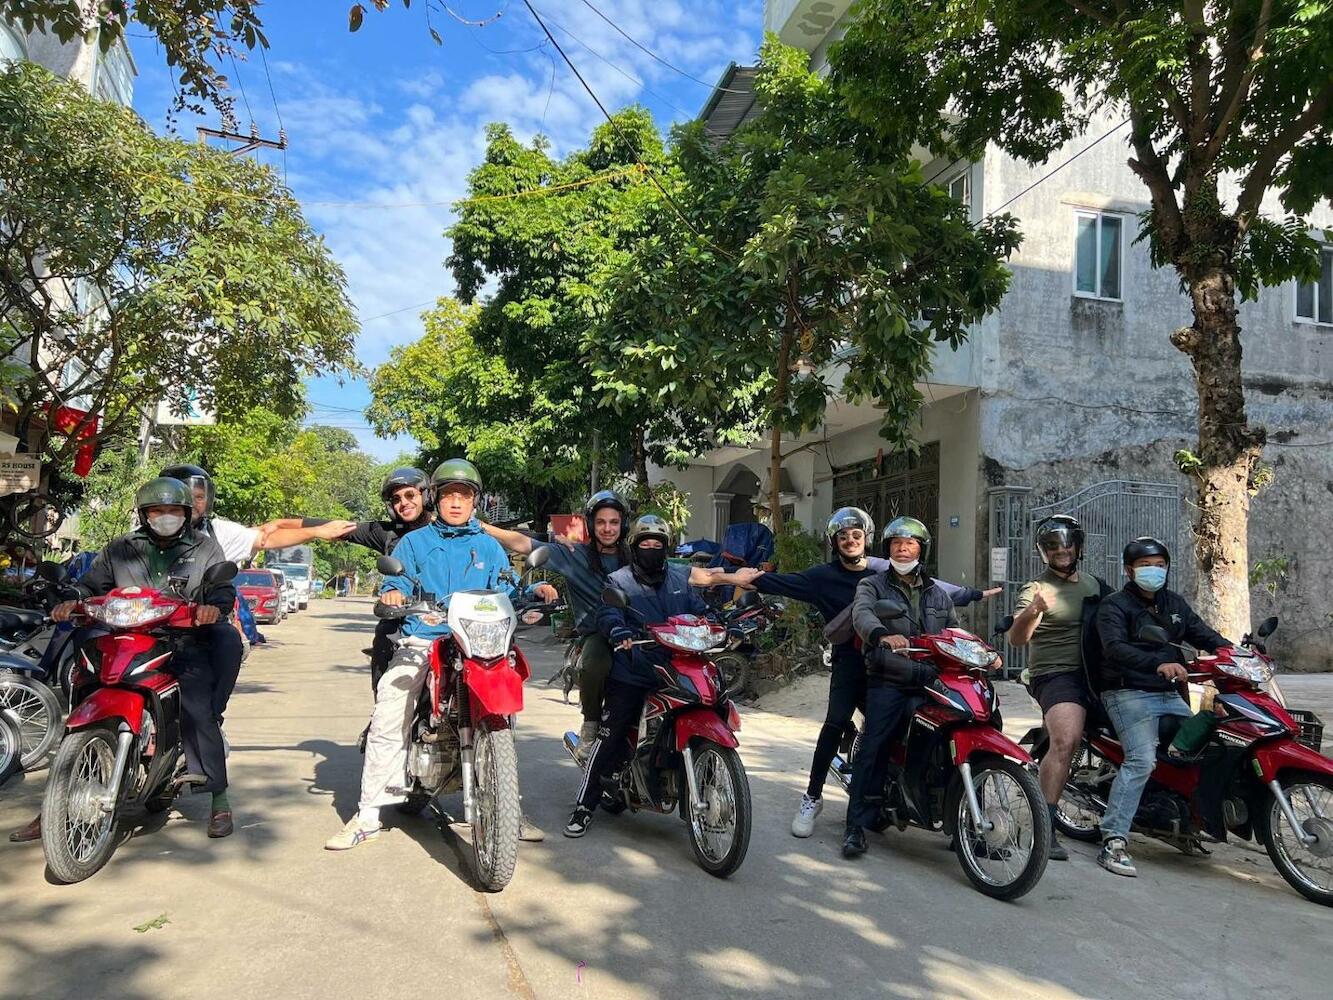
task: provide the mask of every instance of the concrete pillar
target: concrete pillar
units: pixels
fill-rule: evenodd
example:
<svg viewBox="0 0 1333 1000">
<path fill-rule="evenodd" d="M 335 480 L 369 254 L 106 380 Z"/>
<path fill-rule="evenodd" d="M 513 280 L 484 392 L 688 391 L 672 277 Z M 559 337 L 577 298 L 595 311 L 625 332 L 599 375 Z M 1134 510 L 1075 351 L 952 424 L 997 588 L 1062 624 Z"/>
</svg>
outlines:
<svg viewBox="0 0 1333 1000">
<path fill-rule="evenodd" d="M 730 504 L 735 494 L 724 492 L 711 492 L 709 496 L 712 506 L 712 538 L 720 542 L 729 523 L 730 509 Z"/>
</svg>

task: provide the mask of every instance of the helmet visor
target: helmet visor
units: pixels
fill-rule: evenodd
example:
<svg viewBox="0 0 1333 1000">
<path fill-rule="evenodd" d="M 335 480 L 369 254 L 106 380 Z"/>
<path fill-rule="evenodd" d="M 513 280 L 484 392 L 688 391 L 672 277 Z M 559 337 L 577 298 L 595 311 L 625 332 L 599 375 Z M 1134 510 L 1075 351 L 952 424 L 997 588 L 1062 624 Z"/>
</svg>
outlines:
<svg viewBox="0 0 1333 1000">
<path fill-rule="evenodd" d="M 1038 538 L 1038 545 L 1043 552 L 1052 553 L 1065 549 L 1071 549 L 1076 547 L 1076 539 L 1073 529 L 1066 525 L 1056 525 L 1043 529 Z"/>
<path fill-rule="evenodd" d="M 850 529 L 858 529 L 865 533 L 872 530 L 868 524 L 866 518 L 857 512 L 847 511 L 840 511 L 830 518 L 827 527 L 828 538 L 834 538 L 843 531 Z"/>
</svg>

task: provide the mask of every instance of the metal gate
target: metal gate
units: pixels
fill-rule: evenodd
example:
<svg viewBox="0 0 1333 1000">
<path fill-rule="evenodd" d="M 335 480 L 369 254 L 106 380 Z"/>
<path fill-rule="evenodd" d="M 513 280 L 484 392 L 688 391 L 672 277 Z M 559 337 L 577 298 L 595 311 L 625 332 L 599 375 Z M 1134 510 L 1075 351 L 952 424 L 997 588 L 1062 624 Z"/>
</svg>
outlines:
<svg viewBox="0 0 1333 1000">
<path fill-rule="evenodd" d="M 1045 568 L 1034 545 L 1035 529 L 1052 514 L 1067 513 L 1079 519 L 1086 533 L 1083 567 L 1116 588 L 1122 584 L 1121 555 L 1124 545 L 1137 536 L 1151 535 L 1164 541 L 1173 552 L 1185 555 L 1180 545 L 1181 500 L 1178 485 L 1114 480 L 1099 483 L 1053 503 L 1032 504 L 1030 487 L 1001 487 L 990 490 L 990 536 L 992 549 L 991 570 L 1003 569 L 1002 580 L 992 571 L 991 585 L 1002 585 L 1003 591 L 989 606 L 990 629 L 1012 611 L 1021 586 L 1039 575 Z M 1006 675 L 1014 675 L 1026 665 L 1026 650 L 1006 648 Z"/>
<path fill-rule="evenodd" d="M 940 446 L 936 441 L 922 446 L 918 453 L 900 453 L 884 457 L 882 461 L 870 460 L 834 470 L 833 507 L 855 506 L 866 510 L 875 521 L 878 533 L 893 519 L 904 514 L 916 517 L 924 522 L 934 538 L 939 538 Z M 934 572 L 939 544 L 932 547 L 927 567 L 928 572 Z M 872 547 L 878 552 L 877 538 Z"/>
</svg>

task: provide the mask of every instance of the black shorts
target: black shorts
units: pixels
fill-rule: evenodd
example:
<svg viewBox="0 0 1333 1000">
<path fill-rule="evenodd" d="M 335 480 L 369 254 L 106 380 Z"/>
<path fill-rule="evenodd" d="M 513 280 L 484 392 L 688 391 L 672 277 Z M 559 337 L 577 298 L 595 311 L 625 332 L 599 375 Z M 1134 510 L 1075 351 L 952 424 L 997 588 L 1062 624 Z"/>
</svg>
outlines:
<svg viewBox="0 0 1333 1000">
<path fill-rule="evenodd" d="M 1044 716 L 1055 705 L 1067 703 L 1077 704 L 1089 711 L 1095 702 L 1083 671 L 1079 670 L 1039 676 L 1032 679 L 1029 692 L 1038 703 Z"/>
</svg>

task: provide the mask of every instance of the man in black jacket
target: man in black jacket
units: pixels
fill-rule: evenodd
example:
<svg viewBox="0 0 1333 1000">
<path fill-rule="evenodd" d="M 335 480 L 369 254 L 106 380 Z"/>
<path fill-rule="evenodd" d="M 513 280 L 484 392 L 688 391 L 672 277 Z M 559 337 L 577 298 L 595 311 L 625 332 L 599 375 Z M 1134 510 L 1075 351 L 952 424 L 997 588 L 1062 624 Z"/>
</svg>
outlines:
<svg viewBox="0 0 1333 1000">
<path fill-rule="evenodd" d="M 1157 539 L 1142 536 L 1124 548 L 1123 562 L 1128 581 L 1123 589 L 1101 600 L 1096 620 L 1104 654 L 1099 673 L 1103 703 L 1126 754 L 1113 784 L 1101 826 L 1104 844 L 1097 863 L 1113 873 L 1133 877 L 1137 872 L 1127 851 L 1127 838 L 1145 786 L 1156 764 L 1160 719 L 1171 716 L 1189 717 L 1192 713 L 1179 688 L 1188 673 L 1176 646 L 1138 639 L 1139 632 L 1146 626 L 1159 626 L 1173 643 L 1185 643 L 1210 652 L 1232 644 L 1206 624 L 1180 595 L 1166 588 L 1170 562 L 1169 549 Z"/>
<path fill-rule="evenodd" d="M 936 633 L 959 622 L 951 597 L 921 569 L 928 558 L 931 538 L 927 527 L 916 518 L 900 517 L 891 522 L 882 532 L 891 568 L 859 581 L 852 606 L 852 623 L 865 651 L 867 682 L 864 734 L 854 762 L 846 829 L 842 850 L 845 857 L 855 857 L 867 850 L 864 828 L 877 822 L 879 807 L 877 799 L 886 781 L 889 740 L 910 705 L 914 691 L 934 681 L 938 675 L 932 665 L 916 662 L 895 652 L 908 647 L 912 636 Z M 891 614 L 877 614 L 875 604 L 885 600 L 896 606 Z"/>
<path fill-rule="evenodd" d="M 206 570 L 228 561 L 217 540 L 190 528 L 193 498 L 188 487 L 177 479 L 159 478 L 148 482 L 135 494 L 141 527 L 108 543 L 78 583 L 94 596 L 119 588 L 138 587 L 161 590 L 175 579 L 181 594 L 199 603 L 194 622 L 200 627 L 225 622 L 237 599 L 232 582 L 213 586 L 205 593 L 201 591 Z M 176 653 L 170 666 L 181 682 L 182 736 L 189 781 L 197 791 L 213 793 L 208 837 L 226 837 L 234 830 L 228 797 L 225 752 L 219 724 L 220 706 L 216 705 L 214 680 L 209 658 L 209 634 L 201 628 Z M 54 621 L 67 621 L 77 602 L 64 602 L 51 611 Z"/>
</svg>

